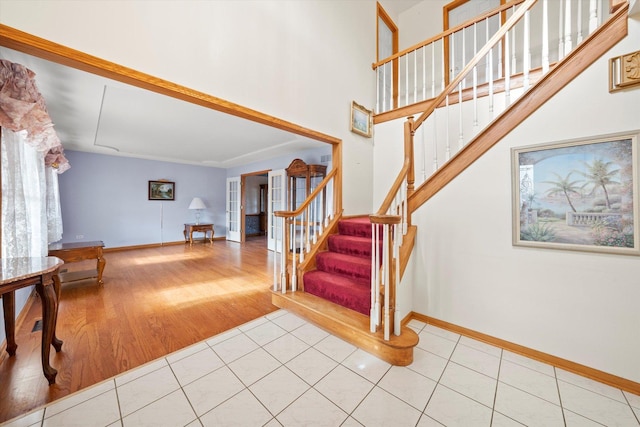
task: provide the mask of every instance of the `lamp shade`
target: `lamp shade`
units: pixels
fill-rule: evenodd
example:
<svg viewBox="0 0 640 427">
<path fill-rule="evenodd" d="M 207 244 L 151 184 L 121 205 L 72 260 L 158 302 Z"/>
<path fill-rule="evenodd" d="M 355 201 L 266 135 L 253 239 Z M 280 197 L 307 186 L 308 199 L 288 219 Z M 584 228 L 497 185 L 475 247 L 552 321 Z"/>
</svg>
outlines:
<svg viewBox="0 0 640 427">
<path fill-rule="evenodd" d="M 191 202 L 188 208 L 189 209 L 191 210 L 196 209 L 206 209 L 206 207 L 204 203 L 201 198 L 197 197 L 195 197 Z"/>
</svg>

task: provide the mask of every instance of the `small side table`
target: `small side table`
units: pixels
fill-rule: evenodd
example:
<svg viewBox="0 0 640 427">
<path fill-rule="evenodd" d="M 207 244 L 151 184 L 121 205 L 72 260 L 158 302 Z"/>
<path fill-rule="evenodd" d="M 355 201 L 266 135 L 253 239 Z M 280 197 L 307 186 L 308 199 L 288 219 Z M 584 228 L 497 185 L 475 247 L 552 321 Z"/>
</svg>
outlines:
<svg viewBox="0 0 640 427">
<path fill-rule="evenodd" d="M 207 224 L 203 223 L 199 224 L 191 223 L 185 223 L 183 232 L 185 240 L 185 243 L 193 244 L 193 232 L 200 232 L 204 233 L 204 240 L 207 241 L 207 235 L 210 231 L 209 240 L 212 245 L 213 244 L 214 228 L 214 224 Z"/>
<path fill-rule="evenodd" d="M 42 301 L 42 314 L 43 328 L 41 342 L 41 359 L 43 372 L 50 385 L 54 383 L 58 371 L 51 366 L 49 360 L 51 344 L 58 353 L 64 343 L 56 337 L 56 328 L 60 287 L 56 279 L 57 272 L 63 261 L 55 257 L 49 257 L 19 258 L 0 258 L 0 294 L 2 298 L 6 338 L 6 350 L 10 357 L 15 356 L 17 347 L 15 340 L 15 291 L 28 286 L 35 285 L 35 289 Z"/>
<path fill-rule="evenodd" d="M 59 280 L 64 283 L 92 278 L 96 278 L 99 286 L 104 284 L 102 277 L 106 262 L 103 256 L 103 251 L 104 243 L 101 241 L 92 241 L 88 242 L 56 243 L 50 244 L 48 254 L 59 258 L 67 263 L 71 263 L 86 260 L 97 259 L 96 269 L 72 272 L 59 272 Z"/>
</svg>

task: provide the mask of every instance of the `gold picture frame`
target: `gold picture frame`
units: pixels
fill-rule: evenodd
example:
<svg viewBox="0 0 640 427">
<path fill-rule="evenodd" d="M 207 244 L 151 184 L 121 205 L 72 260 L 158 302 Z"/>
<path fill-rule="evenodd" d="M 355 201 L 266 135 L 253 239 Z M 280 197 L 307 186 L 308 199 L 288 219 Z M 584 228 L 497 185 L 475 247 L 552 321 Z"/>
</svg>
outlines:
<svg viewBox="0 0 640 427">
<path fill-rule="evenodd" d="M 360 135 L 370 138 L 372 137 L 372 111 L 365 108 L 354 101 L 353 100 L 351 111 L 351 131 Z"/>
<path fill-rule="evenodd" d="M 522 246 L 618 254 L 640 255 L 640 230 L 639 226 L 637 132 L 589 139 L 569 141 L 517 148 L 512 148 L 513 226 L 513 246 Z"/>
</svg>

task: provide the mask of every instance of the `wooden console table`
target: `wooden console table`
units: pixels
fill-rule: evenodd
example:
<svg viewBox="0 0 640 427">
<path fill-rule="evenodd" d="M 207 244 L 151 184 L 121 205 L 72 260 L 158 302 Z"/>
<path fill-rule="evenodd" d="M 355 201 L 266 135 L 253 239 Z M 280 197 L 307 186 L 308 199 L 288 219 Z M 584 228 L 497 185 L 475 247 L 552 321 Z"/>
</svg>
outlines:
<svg viewBox="0 0 640 427">
<path fill-rule="evenodd" d="M 189 242 L 190 246 L 193 242 L 193 232 L 200 232 L 204 233 L 204 238 L 206 242 L 207 239 L 207 233 L 210 232 L 209 242 L 213 245 L 214 228 L 214 224 L 205 224 L 185 223 L 183 232 L 185 240 L 185 243 Z"/>
<path fill-rule="evenodd" d="M 36 290 L 42 301 L 42 312 L 43 326 L 41 346 L 41 357 L 44 374 L 50 385 L 54 383 L 58 371 L 51 367 L 49 360 L 51 344 L 58 353 L 62 346 L 63 342 L 57 338 L 55 333 L 58 310 L 58 301 L 60 289 L 59 281 L 55 280 L 58 269 L 64 263 L 59 258 L 51 257 L 19 258 L 7 258 L 1 259 L 2 267 L 0 274 L 0 293 L 2 297 L 5 328 L 7 346 L 6 350 L 10 357 L 16 354 L 17 345 L 15 341 L 15 291 L 28 286 L 35 285 Z"/>
<path fill-rule="evenodd" d="M 104 285 L 102 277 L 106 262 L 103 256 L 103 251 L 104 243 L 101 241 L 92 241 L 88 242 L 56 243 L 49 244 L 49 255 L 57 257 L 67 263 L 71 263 L 85 260 L 96 259 L 97 261 L 96 269 L 68 272 L 59 272 L 60 281 L 64 283 L 93 278 L 96 278 L 99 285 Z"/>
</svg>

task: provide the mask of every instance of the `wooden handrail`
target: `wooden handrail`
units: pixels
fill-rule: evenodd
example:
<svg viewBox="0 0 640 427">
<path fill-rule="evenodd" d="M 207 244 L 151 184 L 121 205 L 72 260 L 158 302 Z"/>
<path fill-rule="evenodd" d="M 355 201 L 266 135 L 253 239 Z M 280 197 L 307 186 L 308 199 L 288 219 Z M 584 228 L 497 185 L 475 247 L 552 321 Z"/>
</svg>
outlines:
<svg viewBox="0 0 640 427">
<path fill-rule="evenodd" d="M 320 191 L 324 190 L 329 181 L 335 176 L 337 172 L 336 167 L 330 171 L 317 187 L 310 194 L 300 206 L 294 211 L 277 211 L 273 213 L 277 217 L 294 217 L 300 215 L 308 206 L 311 202 L 320 192 Z"/>
<path fill-rule="evenodd" d="M 388 57 L 372 64 L 372 68 L 375 69 L 382 65 L 392 61 L 410 52 L 414 51 L 434 42 L 438 40 L 443 39 L 449 35 L 483 20 L 491 16 L 496 15 L 504 11 L 525 1 L 526 0 L 514 0 L 489 11 L 483 13 L 441 33 L 414 45 Z"/>
<path fill-rule="evenodd" d="M 485 56 L 505 35 L 524 15 L 538 0 L 524 0 L 521 7 L 509 18 L 491 38 L 476 54 L 472 59 L 438 96 L 417 119 L 414 124 L 413 131 L 415 131 L 433 112 L 437 107 L 453 90 L 467 75 Z"/>
</svg>

